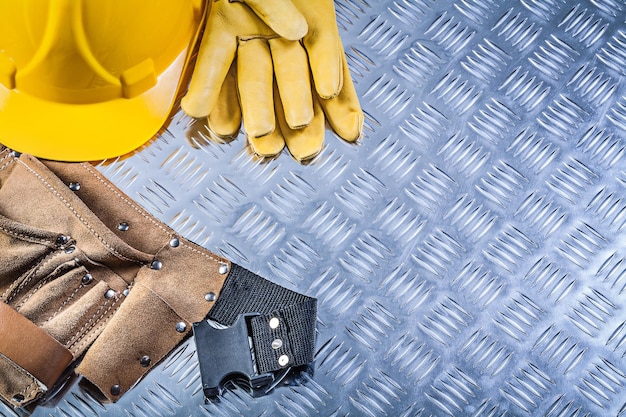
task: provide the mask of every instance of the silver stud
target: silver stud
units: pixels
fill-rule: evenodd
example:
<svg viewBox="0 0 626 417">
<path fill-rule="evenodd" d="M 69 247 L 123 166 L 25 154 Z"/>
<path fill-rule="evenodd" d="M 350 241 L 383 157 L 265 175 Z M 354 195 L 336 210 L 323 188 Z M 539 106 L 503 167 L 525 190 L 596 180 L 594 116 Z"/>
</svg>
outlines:
<svg viewBox="0 0 626 417">
<path fill-rule="evenodd" d="M 224 264 L 221 264 L 218 269 L 219 274 L 223 275 L 227 273 L 228 271 L 228 265 Z"/>
<path fill-rule="evenodd" d="M 289 357 L 286 355 L 282 355 L 278 358 L 278 362 L 281 367 L 282 367 L 286 366 L 289 362 Z"/>
<path fill-rule="evenodd" d="M 68 253 L 69 254 L 74 252 L 76 248 L 74 245 L 71 245 L 65 248 L 65 253 Z"/>
<path fill-rule="evenodd" d="M 124 232 L 129 230 L 130 226 L 127 222 L 120 222 L 117 227 L 119 231 L 124 231 Z"/>
<path fill-rule="evenodd" d="M 156 270 L 161 270 L 163 266 L 161 261 L 157 260 L 153 260 L 150 265 L 151 269 Z"/>
<path fill-rule="evenodd" d="M 279 324 L 280 324 L 280 320 L 278 318 L 274 317 L 272 318 L 271 318 L 269 322 L 269 326 L 271 329 L 275 329 L 278 328 Z"/>
<path fill-rule="evenodd" d="M 178 322 L 175 327 L 176 331 L 180 333 L 184 333 L 187 329 L 187 324 L 184 322 Z"/>
<path fill-rule="evenodd" d="M 91 274 L 87 273 L 82 277 L 81 281 L 83 285 L 88 285 L 92 283 L 93 281 L 93 277 Z"/>
<path fill-rule="evenodd" d="M 179 246 L 180 244 L 180 240 L 177 238 L 172 238 L 169 243 L 171 247 L 175 248 Z"/>
<path fill-rule="evenodd" d="M 81 186 L 80 183 L 76 182 L 70 182 L 69 185 L 68 184 L 70 190 L 75 191 L 75 192 L 80 190 Z"/>
<path fill-rule="evenodd" d="M 18 158 L 21 156 L 21 153 L 17 151 L 13 151 L 11 152 L 13 156 L 13 157 Z"/>
<path fill-rule="evenodd" d="M 205 295 L 205 300 L 209 302 L 211 302 L 215 301 L 216 298 L 216 294 L 214 292 L 210 292 Z"/>
<path fill-rule="evenodd" d="M 16 403 L 21 403 L 25 399 L 24 395 L 17 393 L 19 394 L 16 394 L 12 397 L 13 401 L 18 402 Z"/>
<path fill-rule="evenodd" d="M 145 355 L 140 358 L 140 365 L 143 367 L 149 367 L 151 363 L 151 359 L 149 356 Z"/>
<path fill-rule="evenodd" d="M 106 299 L 110 299 L 114 298 L 117 294 L 115 290 L 111 289 L 109 289 L 105 292 L 104 296 Z"/>
<path fill-rule="evenodd" d="M 59 235 L 56 240 L 56 243 L 59 245 L 63 245 L 68 243 L 71 237 L 63 235 Z"/>
<path fill-rule="evenodd" d="M 280 339 L 276 339 L 271 343 L 272 348 L 276 350 L 281 348 L 283 345 L 283 341 Z"/>
<path fill-rule="evenodd" d="M 122 291 L 124 292 L 122 292 L 125 297 L 127 297 L 129 294 L 130 290 L 131 289 L 127 288 Z"/>
<path fill-rule="evenodd" d="M 110 392 L 113 396 L 117 396 L 120 395 L 121 391 L 121 386 L 116 384 L 111 387 Z"/>
</svg>

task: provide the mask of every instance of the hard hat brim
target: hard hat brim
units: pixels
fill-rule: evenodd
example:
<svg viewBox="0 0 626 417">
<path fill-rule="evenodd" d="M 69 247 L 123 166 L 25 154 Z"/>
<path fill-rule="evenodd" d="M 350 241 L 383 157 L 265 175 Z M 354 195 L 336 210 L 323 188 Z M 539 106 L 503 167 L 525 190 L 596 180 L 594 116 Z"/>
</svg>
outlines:
<svg viewBox="0 0 626 417">
<path fill-rule="evenodd" d="M 167 120 L 172 108 L 185 66 L 189 46 L 179 54 L 172 64 L 158 77 L 156 85 L 141 95 L 130 99 L 120 98 L 105 102 L 90 104 L 67 104 L 48 101 L 14 90 L 9 90 L 0 84 L 0 142 L 15 151 L 28 153 L 41 158 L 63 161 L 90 161 L 107 159 L 130 153 L 154 137 Z"/>
</svg>

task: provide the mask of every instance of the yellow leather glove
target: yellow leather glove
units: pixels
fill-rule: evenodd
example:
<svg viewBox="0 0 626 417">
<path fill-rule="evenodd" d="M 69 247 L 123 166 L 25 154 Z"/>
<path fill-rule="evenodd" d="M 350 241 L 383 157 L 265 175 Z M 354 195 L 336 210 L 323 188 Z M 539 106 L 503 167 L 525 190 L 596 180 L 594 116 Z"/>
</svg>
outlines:
<svg viewBox="0 0 626 417">
<path fill-rule="evenodd" d="M 304 160 L 316 155 L 322 148 L 324 136 L 324 113 L 338 135 L 348 141 L 356 141 L 361 135 L 363 115 L 349 74 L 336 24 L 332 0 L 294 0 L 290 8 L 282 9 L 275 7 L 278 0 L 254 0 L 265 5 L 264 11 L 259 11 L 258 4 L 231 3 L 224 0 L 218 0 L 211 5 L 197 62 L 187 95 L 183 98 L 182 109 L 193 117 L 208 116 L 209 126 L 214 133 L 223 136 L 233 135 L 238 131 L 242 114 L 246 132 L 253 148 L 259 155 L 270 156 L 279 153 L 286 143 L 295 159 Z M 303 27 L 306 33 L 300 42 L 291 39 L 301 32 Z M 314 90 L 310 80 L 312 74 Z"/>
</svg>

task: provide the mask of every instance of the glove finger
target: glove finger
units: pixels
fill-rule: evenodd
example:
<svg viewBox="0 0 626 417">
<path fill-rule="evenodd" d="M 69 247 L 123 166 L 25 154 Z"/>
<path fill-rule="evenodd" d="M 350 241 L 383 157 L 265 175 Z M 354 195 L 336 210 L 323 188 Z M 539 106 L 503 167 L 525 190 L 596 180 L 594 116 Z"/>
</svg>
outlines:
<svg viewBox="0 0 626 417">
<path fill-rule="evenodd" d="M 310 159 L 317 155 L 322 150 L 325 136 L 325 121 L 324 114 L 317 97 L 313 96 L 313 107 L 314 115 L 309 125 L 299 129 L 291 129 L 282 115 L 284 114 L 282 103 L 277 91 L 275 95 L 276 110 L 278 126 L 283 134 L 286 145 L 294 159 L 300 162 Z"/>
<path fill-rule="evenodd" d="M 273 81 L 273 70 L 271 56 L 268 44 L 264 39 L 253 39 L 240 43 L 237 54 L 237 76 L 241 108 L 246 132 L 253 137 L 262 137 L 274 131 L 275 127 L 275 120 L 272 89 Z"/>
<path fill-rule="evenodd" d="M 308 25 L 303 15 L 294 5 L 291 0 L 243 0 L 257 15 L 263 21 L 280 36 L 288 40 L 298 40 L 305 36 L 308 30 Z"/>
<path fill-rule="evenodd" d="M 354 142 L 361 137 L 363 125 L 364 117 L 345 57 L 346 56 L 342 54 L 344 84 L 338 96 L 330 99 L 320 99 L 325 115 L 334 131 L 343 139 L 349 142 Z"/>
<path fill-rule="evenodd" d="M 241 124 L 241 111 L 237 94 L 236 79 L 236 63 L 233 63 L 221 88 L 217 103 L 209 115 L 208 120 L 209 129 L 218 136 L 227 137 L 235 136 L 238 132 Z"/>
<path fill-rule="evenodd" d="M 230 66 L 234 59 L 237 48 L 236 38 L 229 34 L 211 25 L 207 25 L 199 50 L 198 55 L 187 93 L 182 99 L 181 104 L 182 109 L 189 115 L 196 118 L 209 116 L 218 98 L 220 90 Z"/>
<path fill-rule="evenodd" d="M 285 144 L 285 140 L 280 127 L 278 120 L 275 120 L 276 127 L 274 131 L 262 137 L 257 137 L 249 135 L 248 139 L 251 147 L 256 154 L 262 156 L 269 157 L 277 155 L 284 149 Z M 279 103 L 280 99 L 277 92 L 277 88 L 274 86 L 273 90 L 275 95 L 274 103 Z M 278 109 L 275 113 L 278 119 L 278 114 L 282 114 Z"/>
<path fill-rule="evenodd" d="M 317 93 L 323 98 L 331 98 L 339 94 L 343 84 L 343 77 L 342 62 L 343 48 L 335 18 L 335 13 L 333 1 L 325 3 L 317 8 L 315 2 L 305 2 L 301 6 L 310 23 L 310 29 L 303 42 L 308 55 Z"/>
<path fill-rule="evenodd" d="M 289 127 L 296 129 L 308 125 L 313 117 L 313 107 L 311 93 L 311 87 L 307 55 L 299 42 L 285 40 L 280 37 L 269 41 L 277 86 L 284 111 L 284 117 Z"/>
<path fill-rule="evenodd" d="M 248 135 L 248 139 L 251 147 L 256 154 L 265 157 L 271 157 L 280 153 L 283 149 L 285 145 L 285 141 L 279 128 L 276 128 L 273 132 L 261 137 L 257 137 Z"/>
</svg>

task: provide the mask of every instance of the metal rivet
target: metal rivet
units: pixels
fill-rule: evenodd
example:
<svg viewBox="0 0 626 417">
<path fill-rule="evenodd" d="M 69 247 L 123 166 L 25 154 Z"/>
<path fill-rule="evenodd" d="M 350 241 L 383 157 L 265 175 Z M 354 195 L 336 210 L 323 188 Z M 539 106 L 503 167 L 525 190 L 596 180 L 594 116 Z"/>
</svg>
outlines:
<svg viewBox="0 0 626 417">
<path fill-rule="evenodd" d="M 60 245 L 63 245 L 69 242 L 70 238 L 69 236 L 61 235 L 59 235 L 56 240 L 56 243 Z"/>
<path fill-rule="evenodd" d="M 82 284 L 87 285 L 92 283 L 93 281 L 93 276 L 90 274 L 88 273 L 84 275 L 81 280 Z"/>
<path fill-rule="evenodd" d="M 15 394 L 12 399 L 16 402 L 19 403 L 21 403 L 25 399 L 24 395 L 20 394 Z"/>
<path fill-rule="evenodd" d="M 143 367 L 149 367 L 151 363 L 151 358 L 148 356 L 146 355 L 140 358 L 140 365 Z"/>
<path fill-rule="evenodd" d="M 70 182 L 69 185 L 68 184 L 70 190 L 75 191 L 79 191 L 81 187 L 80 183 L 76 182 Z"/>
<path fill-rule="evenodd" d="M 129 287 L 128 289 L 127 287 L 123 292 L 124 297 L 125 296 L 128 296 L 130 291 Z"/>
<path fill-rule="evenodd" d="M 280 339 L 275 339 L 272 343 L 271 345 L 273 349 L 280 349 L 283 345 L 283 341 Z"/>
<path fill-rule="evenodd" d="M 180 244 L 180 240 L 177 238 L 172 238 L 170 241 L 170 246 L 175 248 L 179 246 Z"/>
<path fill-rule="evenodd" d="M 107 299 L 111 299 L 115 297 L 117 293 L 116 292 L 116 291 L 112 289 L 109 289 L 105 292 L 104 297 Z"/>
<path fill-rule="evenodd" d="M 176 331 L 180 333 L 184 333 L 187 329 L 187 324 L 184 322 L 178 322 L 175 327 Z"/>
<path fill-rule="evenodd" d="M 289 362 L 289 357 L 286 355 L 282 355 L 278 358 L 278 362 L 281 367 L 282 367 L 286 366 Z"/>
<path fill-rule="evenodd" d="M 12 151 L 13 158 L 14 157 L 19 158 L 21 155 L 21 153 L 17 151 Z"/>
<path fill-rule="evenodd" d="M 205 295 L 205 300 L 209 302 L 211 302 L 215 301 L 216 298 L 216 294 L 214 292 L 210 292 Z"/>
<path fill-rule="evenodd" d="M 65 252 L 69 254 L 74 252 L 76 248 L 74 245 L 72 245 L 65 248 Z"/>
<path fill-rule="evenodd" d="M 121 386 L 116 384 L 111 387 L 110 392 L 113 396 L 117 396 L 120 395 L 121 391 Z"/>
<path fill-rule="evenodd" d="M 155 270 L 159 270 L 162 269 L 162 262 L 158 260 L 153 260 L 150 265 L 151 269 Z"/>
<path fill-rule="evenodd" d="M 130 225 L 126 222 L 120 222 L 117 227 L 119 231 L 128 231 L 130 227 Z"/>
<path fill-rule="evenodd" d="M 274 317 L 272 318 L 271 318 L 269 322 L 269 326 L 271 329 L 275 329 L 278 328 L 279 324 L 280 324 L 280 320 L 278 318 Z"/>
<path fill-rule="evenodd" d="M 228 271 L 228 266 L 225 264 L 221 264 L 218 269 L 219 274 L 225 275 Z"/>
</svg>

